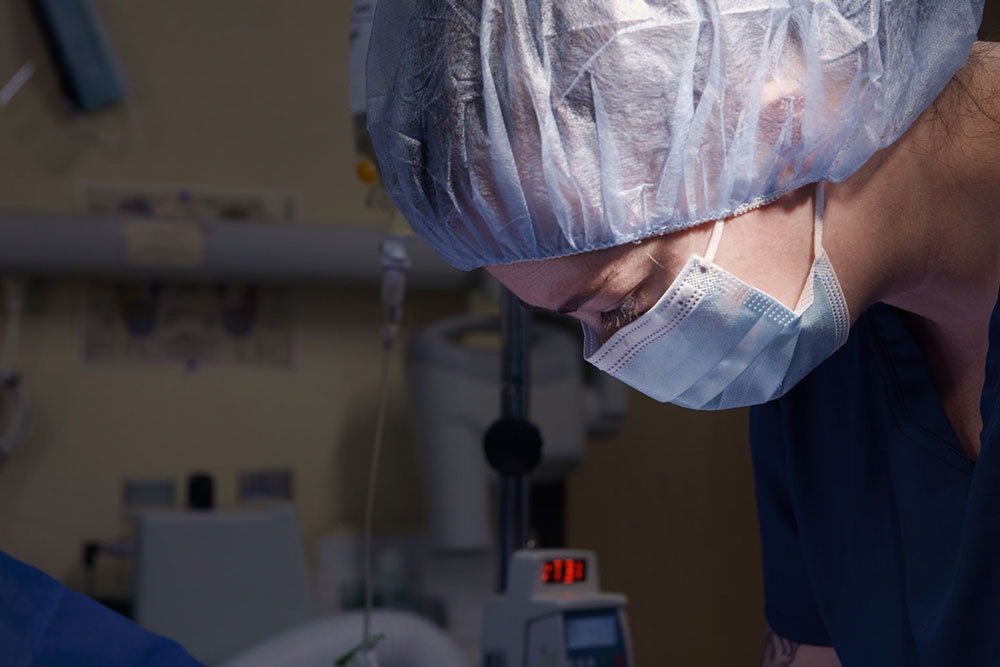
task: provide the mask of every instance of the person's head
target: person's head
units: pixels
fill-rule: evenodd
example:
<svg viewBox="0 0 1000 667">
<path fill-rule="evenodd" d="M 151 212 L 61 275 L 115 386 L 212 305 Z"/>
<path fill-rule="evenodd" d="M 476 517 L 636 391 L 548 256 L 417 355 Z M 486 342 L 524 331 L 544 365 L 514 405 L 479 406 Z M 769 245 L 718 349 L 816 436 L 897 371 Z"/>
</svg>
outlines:
<svg viewBox="0 0 1000 667">
<path fill-rule="evenodd" d="M 728 216 L 810 183 L 844 180 L 879 149 L 892 143 L 933 100 L 967 58 L 980 17 L 982 1 L 888 0 L 669 0 L 629 2 L 606 0 L 387 0 L 378 4 L 369 58 L 368 121 L 387 189 L 411 225 L 441 256 L 460 269 L 552 258 L 616 246 L 681 230 Z"/>
<path fill-rule="evenodd" d="M 663 1 L 387 0 L 379 3 L 369 62 L 369 123 L 388 190 L 417 233 L 448 261 L 463 270 L 483 266 L 529 304 L 569 312 L 606 336 L 657 301 L 692 254 L 704 254 L 714 220 L 729 219 L 717 257 L 722 266 L 792 308 L 799 302 L 812 260 L 811 223 L 815 182 L 846 180 L 879 150 L 893 143 L 934 99 L 967 58 L 983 6 L 976 0 L 958 2 L 865 0 Z"/>
</svg>

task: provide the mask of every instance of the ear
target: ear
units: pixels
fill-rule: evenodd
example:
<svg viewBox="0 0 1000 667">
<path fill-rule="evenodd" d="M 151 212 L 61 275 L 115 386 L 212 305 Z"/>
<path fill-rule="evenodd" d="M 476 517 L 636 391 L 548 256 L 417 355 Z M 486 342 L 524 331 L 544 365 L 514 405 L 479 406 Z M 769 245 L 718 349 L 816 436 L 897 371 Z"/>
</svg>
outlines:
<svg viewBox="0 0 1000 667">
<path fill-rule="evenodd" d="M 761 90 L 761 101 L 760 122 L 761 128 L 777 139 L 783 128 L 787 133 L 782 138 L 784 143 L 796 144 L 802 140 L 802 117 L 805 105 L 804 88 L 800 82 L 783 79 L 773 79 L 766 82 Z"/>
</svg>

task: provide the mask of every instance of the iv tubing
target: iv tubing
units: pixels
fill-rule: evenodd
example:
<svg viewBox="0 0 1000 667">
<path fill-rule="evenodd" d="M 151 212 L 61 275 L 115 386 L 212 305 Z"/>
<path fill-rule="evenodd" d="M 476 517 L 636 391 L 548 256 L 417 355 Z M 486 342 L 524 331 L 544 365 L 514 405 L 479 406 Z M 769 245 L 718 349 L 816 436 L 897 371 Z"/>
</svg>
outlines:
<svg viewBox="0 0 1000 667">
<path fill-rule="evenodd" d="M 391 348 L 391 341 L 382 346 L 381 372 L 376 424 L 369 475 L 365 514 L 365 520 L 362 547 L 362 555 L 365 597 L 364 611 L 362 627 L 362 642 L 369 640 L 373 600 L 372 547 L 373 517 L 378 465 L 383 438 L 388 389 L 388 376 Z"/>
<path fill-rule="evenodd" d="M 362 630 L 362 645 L 371 639 L 370 628 L 373 603 L 372 542 L 374 506 L 379 458 L 381 452 L 388 396 L 388 374 L 392 348 L 401 327 L 407 273 L 410 263 L 404 240 L 400 236 L 388 235 L 383 239 L 380 251 L 383 271 L 381 295 L 382 309 L 382 320 L 380 330 L 382 348 L 378 403 L 367 494 L 362 545 L 362 559 L 365 596 Z"/>
</svg>

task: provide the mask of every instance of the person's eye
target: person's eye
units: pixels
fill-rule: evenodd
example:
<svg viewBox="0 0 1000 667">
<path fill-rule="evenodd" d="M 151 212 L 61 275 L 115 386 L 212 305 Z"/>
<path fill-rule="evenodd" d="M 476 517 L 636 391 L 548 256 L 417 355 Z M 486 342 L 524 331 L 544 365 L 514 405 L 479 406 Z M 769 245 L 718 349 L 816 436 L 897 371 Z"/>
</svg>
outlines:
<svg viewBox="0 0 1000 667">
<path fill-rule="evenodd" d="M 600 318 L 601 326 L 606 332 L 611 333 L 627 325 L 639 317 L 641 313 L 638 301 L 634 296 L 628 296 L 620 305 L 613 309 L 600 312 Z"/>
</svg>

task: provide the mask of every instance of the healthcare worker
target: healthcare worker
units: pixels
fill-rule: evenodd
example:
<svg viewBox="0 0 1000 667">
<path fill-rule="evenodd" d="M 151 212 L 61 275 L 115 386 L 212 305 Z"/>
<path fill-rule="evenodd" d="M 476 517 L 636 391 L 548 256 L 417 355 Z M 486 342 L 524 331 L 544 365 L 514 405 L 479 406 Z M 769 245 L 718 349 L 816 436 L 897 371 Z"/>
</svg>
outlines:
<svg viewBox="0 0 1000 667">
<path fill-rule="evenodd" d="M 1000 50 L 974 41 L 983 6 L 978 0 L 380 0 L 368 71 L 368 117 L 386 186 L 413 228 L 445 259 L 464 270 L 484 266 L 526 303 L 578 317 L 585 329 L 585 356 L 590 362 L 654 398 L 701 410 L 752 405 L 751 436 L 762 541 L 768 630 L 763 665 L 824 666 L 1000 666 L 1000 311 Z"/>
</svg>

